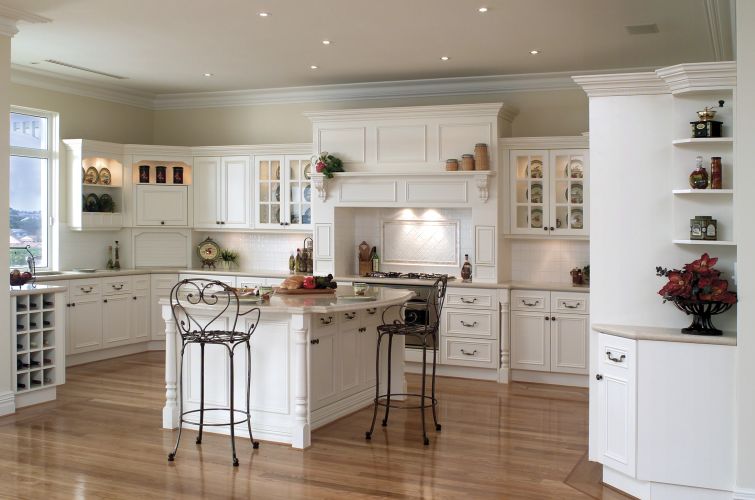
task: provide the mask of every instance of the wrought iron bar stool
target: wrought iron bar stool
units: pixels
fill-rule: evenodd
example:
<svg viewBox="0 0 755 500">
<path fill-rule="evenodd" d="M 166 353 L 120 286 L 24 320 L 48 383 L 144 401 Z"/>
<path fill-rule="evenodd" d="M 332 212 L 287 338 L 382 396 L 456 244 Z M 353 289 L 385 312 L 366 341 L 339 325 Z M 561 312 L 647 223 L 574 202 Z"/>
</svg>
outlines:
<svg viewBox="0 0 755 500">
<path fill-rule="evenodd" d="M 198 425 L 199 433 L 196 439 L 196 444 L 202 444 L 203 426 L 230 426 L 231 446 L 234 466 L 238 466 L 234 437 L 234 426 L 246 422 L 253 449 L 259 448 L 259 442 L 253 439 L 250 415 L 251 354 L 250 339 L 259 324 L 260 309 L 256 307 L 241 313 L 239 298 L 235 290 L 220 281 L 197 279 L 188 279 L 181 281 L 173 287 L 170 296 L 170 303 L 176 325 L 182 341 L 179 374 L 179 430 L 174 450 L 168 456 L 168 461 L 174 461 L 178 450 L 184 423 Z M 220 345 L 225 347 L 229 358 L 230 372 L 229 408 L 205 408 L 205 349 L 206 345 Z M 200 409 L 184 411 L 183 394 L 183 371 L 184 357 L 187 347 L 192 344 L 198 344 L 201 350 L 200 373 Z M 247 366 L 246 387 L 246 408 L 241 410 L 234 408 L 234 356 L 236 348 L 245 345 Z M 215 423 L 204 423 L 205 412 L 222 412 L 227 411 L 230 417 L 229 422 Z M 196 306 L 204 307 L 201 317 L 187 309 Z M 240 319 L 247 319 L 246 327 L 241 331 L 237 331 Z M 187 416 L 199 413 L 199 421 L 188 420 Z M 241 414 L 237 421 L 237 414 Z"/>
<path fill-rule="evenodd" d="M 437 399 L 435 395 L 439 323 L 447 286 L 447 275 L 435 281 L 425 303 L 412 303 L 410 307 L 406 304 L 386 308 L 383 313 L 383 324 L 377 327 L 378 333 L 376 361 L 376 390 L 373 415 L 370 430 L 365 433 L 365 439 L 370 440 L 374 430 L 379 405 L 385 407 L 385 413 L 382 423 L 383 427 L 387 426 L 390 408 L 411 409 L 420 409 L 422 423 L 423 443 L 429 446 L 429 439 L 426 432 L 425 409 L 431 407 L 436 431 L 442 431 L 437 416 Z M 393 338 L 395 335 L 412 336 L 421 341 L 422 351 L 422 376 L 420 393 L 391 393 L 391 362 Z M 382 339 L 388 335 L 388 375 L 386 393 L 380 395 L 380 351 Z M 426 353 L 429 339 L 433 341 L 431 346 L 433 354 L 432 362 L 431 395 L 426 395 L 426 372 L 427 366 Z M 391 397 L 403 396 L 420 400 L 416 406 L 399 405 L 391 402 Z M 397 306 L 401 320 L 386 323 L 386 312 L 393 314 Z"/>
</svg>

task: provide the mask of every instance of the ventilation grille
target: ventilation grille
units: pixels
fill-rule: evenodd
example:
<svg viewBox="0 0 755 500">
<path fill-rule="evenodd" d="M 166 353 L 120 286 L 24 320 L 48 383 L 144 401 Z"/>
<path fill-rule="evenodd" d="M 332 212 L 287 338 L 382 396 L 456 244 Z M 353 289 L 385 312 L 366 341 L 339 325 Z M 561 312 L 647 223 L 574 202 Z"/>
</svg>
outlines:
<svg viewBox="0 0 755 500">
<path fill-rule="evenodd" d="M 657 24 L 653 23 L 654 24 L 635 25 L 629 26 L 625 26 L 626 31 L 631 35 L 640 35 L 660 33 Z"/>
<path fill-rule="evenodd" d="M 73 69 L 111 78 L 121 80 L 129 79 L 127 77 L 116 75 L 95 70 L 88 68 L 83 67 L 60 61 L 51 59 L 47 59 L 45 62 Z"/>
</svg>

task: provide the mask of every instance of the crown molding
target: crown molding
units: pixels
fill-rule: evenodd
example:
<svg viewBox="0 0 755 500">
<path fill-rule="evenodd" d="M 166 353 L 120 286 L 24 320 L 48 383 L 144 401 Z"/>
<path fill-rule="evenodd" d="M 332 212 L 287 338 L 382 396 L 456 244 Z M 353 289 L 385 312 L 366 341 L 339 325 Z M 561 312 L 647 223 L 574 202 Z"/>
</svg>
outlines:
<svg viewBox="0 0 755 500">
<path fill-rule="evenodd" d="M 378 120 L 409 116 L 413 118 L 454 117 L 464 117 L 486 115 L 500 117 L 504 120 L 510 122 L 517 116 L 519 109 L 500 102 L 498 103 L 466 104 L 452 105 L 422 106 L 391 107 L 379 108 L 332 110 L 302 113 L 312 121 L 320 122 L 341 121 L 349 118 Z"/>
<path fill-rule="evenodd" d="M 51 22 L 51 19 L 30 12 L 0 4 L 0 35 L 12 37 L 18 32 L 17 23 L 21 21 L 32 23 L 46 23 Z"/>
<path fill-rule="evenodd" d="M 672 94 L 680 94 L 694 92 L 716 90 L 732 90 L 736 85 L 736 62 L 730 61 L 721 62 L 681 64 L 659 69 L 655 73 L 666 82 Z"/>
<path fill-rule="evenodd" d="M 148 109 L 154 109 L 153 105 L 155 94 L 133 90 L 118 86 L 76 78 L 64 76 L 42 70 L 32 69 L 14 64 L 11 64 L 11 83 L 22 85 L 102 100 L 116 103 Z"/>
<path fill-rule="evenodd" d="M 313 143 L 294 143 L 292 144 L 272 144 L 250 145 L 212 146 L 205 146 L 191 147 L 190 149 L 192 156 L 212 156 L 255 155 L 275 155 L 286 154 L 290 155 L 294 154 L 309 155 L 313 154 Z"/>
<path fill-rule="evenodd" d="M 589 97 L 625 96 L 634 95 L 645 95 L 666 94 L 670 92 L 666 83 L 654 72 L 643 72 L 639 73 L 610 74 L 596 75 L 574 76 L 573 80 L 582 87 Z"/>
<path fill-rule="evenodd" d="M 731 0 L 704 0 L 705 14 L 711 41 L 715 61 L 724 61 L 732 59 L 732 41 L 733 33 L 730 22 L 731 14 Z"/>
<path fill-rule="evenodd" d="M 589 148 L 589 135 L 574 136 L 538 137 L 524 137 L 502 138 L 498 138 L 498 145 L 506 149 L 584 149 Z"/>
</svg>

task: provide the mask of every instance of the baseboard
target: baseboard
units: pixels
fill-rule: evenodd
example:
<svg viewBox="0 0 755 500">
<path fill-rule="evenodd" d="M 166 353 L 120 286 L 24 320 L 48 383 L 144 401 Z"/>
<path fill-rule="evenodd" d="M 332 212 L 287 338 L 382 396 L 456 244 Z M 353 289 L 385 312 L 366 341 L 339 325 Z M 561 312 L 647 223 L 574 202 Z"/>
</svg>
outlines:
<svg viewBox="0 0 755 500">
<path fill-rule="evenodd" d="M 733 494 L 733 500 L 755 500 L 755 490 L 751 489 L 736 489 Z"/>
<path fill-rule="evenodd" d="M 373 387 L 366 389 L 312 412 L 310 418 L 310 425 L 312 431 L 345 416 L 346 416 L 372 404 L 375 396 L 375 388 Z"/>
<path fill-rule="evenodd" d="M 69 367 L 99 361 L 140 353 L 148 351 L 151 343 L 151 341 L 137 343 L 105 349 L 102 349 L 83 353 L 67 355 L 66 360 L 66 366 Z M 164 350 L 164 341 L 162 344 Z"/>
<path fill-rule="evenodd" d="M 465 367 L 445 365 L 437 365 L 435 373 L 439 376 L 494 381 L 498 381 L 498 370 L 486 368 Z M 421 363 L 406 362 L 405 369 L 405 373 L 421 374 Z M 428 373 L 431 373 L 431 366 L 428 366 Z"/>
<path fill-rule="evenodd" d="M 646 500 L 651 498 L 650 493 L 650 483 L 632 478 L 609 467 L 603 465 L 603 483 L 618 490 L 629 494 L 641 500 Z"/>
<path fill-rule="evenodd" d="M 521 382 L 539 383 L 557 385 L 561 385 L 587 388 L 589 385 L 589 377 L 586 375 L 568 374 L 532 371 L 524 370 L 511 370 L 511 380 Z"/>
<path fill-rule="evenodd" d="M 56 386 L 16 394 L 16 408 L 20 408 L 56 400 Z"/>
<path fill-rule="evenodd" d="M 8 393 L 0 394 L 0 416 L 8 415 L 15 413 L 16 408 L 15 399 L 15 393 L 11 392 L 6 392 Z"/>
<path fill-rule="evenodd" d="M 164 351 L 165 349 L 165 341 L 164 339 L 162 340 L 152 340 L 148 342 L 147 343 L 147 350 L 150 351 Z"/>
</svg>

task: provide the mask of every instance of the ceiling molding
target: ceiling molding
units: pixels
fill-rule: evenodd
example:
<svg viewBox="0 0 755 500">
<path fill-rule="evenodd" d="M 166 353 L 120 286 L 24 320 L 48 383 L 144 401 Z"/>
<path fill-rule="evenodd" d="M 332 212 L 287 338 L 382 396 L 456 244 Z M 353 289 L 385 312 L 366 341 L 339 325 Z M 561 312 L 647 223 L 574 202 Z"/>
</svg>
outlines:
<svg viewBox="0 0 755 500">
<path fill-rule="evenodd" d="M 732 42 L 733 32 L 731 31 L 730 14 L 731 4 L 730 0 L 704 0 L 704 4 L 705 14 L 711 41 L 715 61 L 725 61 L 733 58 L 732 47 Z"/>
<path fill-rule="evenodd" d="M 321 122 L 342 121 L 347 118 L 376 120 L 387 119 L 393 119 L 402 117 L 421 118 L 446 117 L 478 117 L 482 115 L 499 116 L 505 121 L 511 122 L 518 114 L 519 110 L 515 107 L 500 102 L 496 103 L 464 104 L 426 106 L 413 106 L 359 109 L 347 109 L 331 110 L 302 113 L 312 121 Z"/>
<path fill-rule="evenodd" d="M 17 65 L 11 65 L 11 82 L 16 84 L 29 86 L 42 89 L 98 99 L 111 102 L 148 109 L 154 109 L 153 105 L 155 94 L 137 91 L 118 86 L 85 80 L 80 78 L 67 77 L 41 70 L 32 69 Z"/>
<path fill-rule="evenodd" d="M 732 90 L 736 85 L 736 63 L 732 61 L 721 61 L 723 62 L 681 64 L 656 70 L 656 74 L 666 82 L 672 94 L 680 94 L 692 92 L 715 90 Z"/>
<path fill-rule="evenodd" d="M 498 138 L 498 145 L 507 149 L 582 149 L 589 148 L 589 135 L 586 134 L 578 136 L 538 137 L 524 137 L 502 138 Z"/>
<path fill-rule="evenodd" d="M 668 86 L 659 76 L 656 72 L 643 72 L 639 73 L 576 76 L 572 79 L 582 87 L 589 97 L 667 94 L 671 91 Z"/>
<path fill-rule="evenodd" d="M 51 22 L 51 19 L 26 11 L 0 4 L 0 35 L 11 37 L 18 33 L 17 23 L 21 21 L 32 23 L 46 23 Z"/>
</svg>

